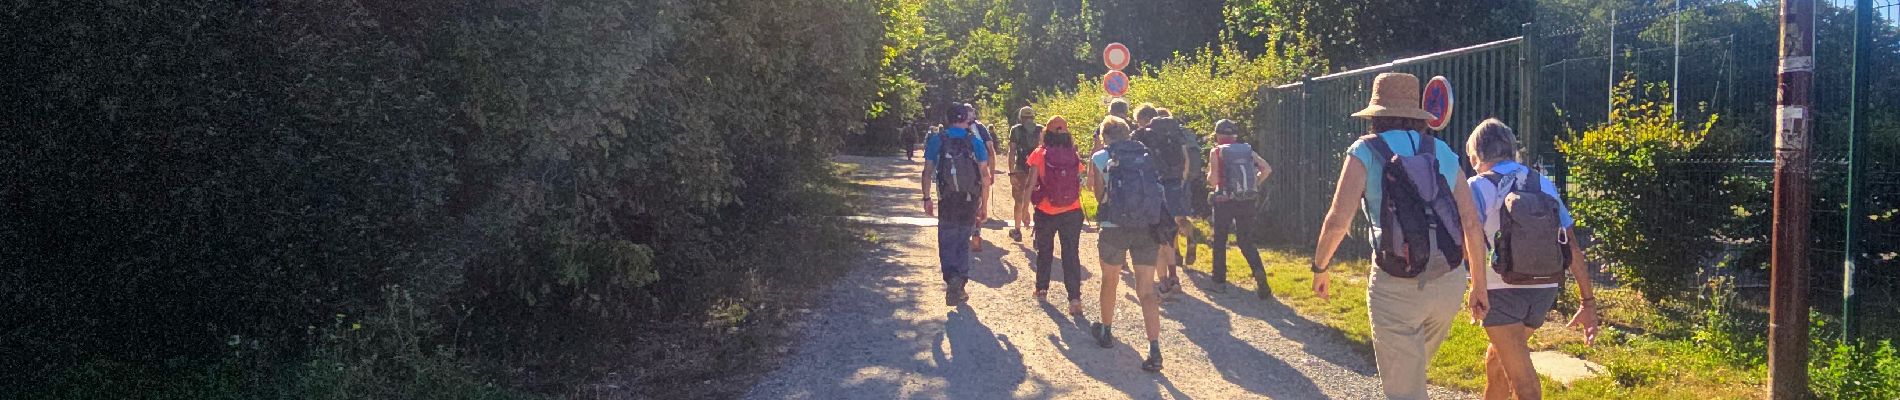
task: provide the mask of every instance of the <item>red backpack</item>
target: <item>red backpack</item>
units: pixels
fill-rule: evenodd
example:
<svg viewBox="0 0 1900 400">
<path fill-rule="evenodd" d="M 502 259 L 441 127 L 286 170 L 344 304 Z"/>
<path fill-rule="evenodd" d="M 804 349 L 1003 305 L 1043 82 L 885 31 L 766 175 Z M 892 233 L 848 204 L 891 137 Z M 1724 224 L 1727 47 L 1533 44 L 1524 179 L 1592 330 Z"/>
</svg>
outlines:
<svg viewBox="0 0 1900 400">
<path fill-rule="evenodd" d="M 1080 179 L 1079 172 L 1080 158 L 1073 147 L 1043 147 L 1043 162 L 1036 188 L 1031 194 L 1033 203 L 1041 203 L 1046 200 L 1053 205 L 1068 205 L 1077 203 L 1080 193 Z"/>
</svg>

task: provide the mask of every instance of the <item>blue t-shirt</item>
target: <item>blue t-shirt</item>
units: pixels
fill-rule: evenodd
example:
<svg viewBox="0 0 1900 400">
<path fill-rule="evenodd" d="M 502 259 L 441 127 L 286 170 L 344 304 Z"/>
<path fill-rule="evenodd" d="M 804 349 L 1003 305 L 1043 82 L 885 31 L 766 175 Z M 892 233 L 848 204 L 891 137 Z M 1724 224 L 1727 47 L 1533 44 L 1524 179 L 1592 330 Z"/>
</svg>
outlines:
<svg viewBox="0 0 1900 400">
<path fill-rule="evenodd" d="M 1383 196 L 1382 179 L 1385 160 L 1379 158 L 1373 149 L 1360 141 L 1356 141 L 1347 152 L 1360 160 L 1367 172 L 1362 207 L 1368 219 L 1374 227 L 1378 225 L 1380 214 L 1379 205 Z M 1457 179 L 1461 172 L 1459 157 L 1444 141 L 1433 138 L 1437 148 L 1434 153 L 1439 163 L 1439 172 L 1446 181 L 1448 189 L 1458 184 Z M 1409 156 L 1415 154 L 1415 143 L 1421 138 L 1417 132 L 1406 130 L 1391 130 L 1379 134 L 1394 154 L 1400 156 Z"/>
<path fill-rule="evenodd" d="M 942 136 L 948 136 L 952 138 L 958 138 L 971 137 L 973 157 L 980 163 L 989 161 L 989 153 L 987 149 L 985 140 L 980 136 L 971 136 L 969 128 L 947 127 L 941 134 L 929 136 L 926 140 L 925 147 L 925 159 L 933 163 L 941 157 Z"/>
</svg>

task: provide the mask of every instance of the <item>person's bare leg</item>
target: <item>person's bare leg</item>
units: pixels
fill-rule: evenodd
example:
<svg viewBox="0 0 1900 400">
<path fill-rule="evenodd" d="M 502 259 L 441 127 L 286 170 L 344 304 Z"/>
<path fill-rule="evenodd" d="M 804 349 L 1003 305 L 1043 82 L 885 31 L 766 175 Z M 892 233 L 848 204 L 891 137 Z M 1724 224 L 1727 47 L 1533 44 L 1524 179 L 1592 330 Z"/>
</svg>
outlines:
<svg viewBox="0 0 1900 400">
<path fill-rule="evenodd" d="M 1155 288 L 1156 280 L 1156 268 L 1152 266 L 1135 265 L 1134 268 L 1137 297 L 1141 304 L 1146 336 L 1149 341 L 1158 341 L 1160 330 L 1160 313 L 1159 306 L 1161 302 L 1159 295 Z"/>
<path fill-rule="evenodd" d="M 1176 258 L 1176 247 L 1171 243 L 1167 243 L 1158 247 L 1156 260 L 1158 265 L 1162 265 L 1169 266 L 1173 265 Z M 1167 271 L 1149 271 L 1151 282 L 1158 283 Z M 1170 236 L 1168 242 L 1173 242 L 1173 236 Z M 1136 272 L 1138 278 L 1140 273 Z"/>
<path fill-rule="evenodd" d="M 1520 324 L 1484 328 L 1491 339 L 1491 347 L 1496 349 L 1496 353 L 1511 388 L 1517 399 L 1524 400 L 1541 400 L 1541 384 L 1536 373 L 1529 354 L 1528 339 L 1531 329 Z"/>
<path fill-rule="evenodd" d="M 1488 346 L 1485 359 L 1486 381 L 1483 393 L 1483 398 L 1489 400 L 1510 400 L 1513 396 L 1512 384 L 1509 377 L 1506 373 L 1495 346 Z"/>
</svg>

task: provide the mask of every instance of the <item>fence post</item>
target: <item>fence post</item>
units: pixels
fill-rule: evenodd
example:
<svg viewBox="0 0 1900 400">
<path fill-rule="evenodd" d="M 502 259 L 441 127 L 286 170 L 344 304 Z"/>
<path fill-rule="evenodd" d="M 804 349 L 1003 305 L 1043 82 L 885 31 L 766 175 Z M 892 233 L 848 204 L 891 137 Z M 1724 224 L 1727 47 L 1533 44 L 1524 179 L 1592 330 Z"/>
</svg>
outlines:
<svg viewBox="0 0 1900 400">
<path fill-rule="evenodd" d="M 1610 22 L 1608 27 L 1609 35 L 1608 41 L 1609 45 L 1606 55 L 1606 59 L 1608 66 L 1608 70 L 1606 93 L 1606 121 L 1614 121 L 1614 109 L 1615 87 L 1619 81 L 1615 75 L 1616 55 L 1616 47 L 1615 43 L 1617 14 L 1616 10 L 1611 10 L 1610 15 Z"/>
<path fill-rule="evenodd" d="M 1310 75 L 1303 74 L 1300 80 L 1298 98 L 1298 129 L 1297 133 L 1300 137 L 1301 151 L 1312 152 L 1315 145 L 1309 123 L 1308 109 L 1311 101 L 1310 89 L 1313 82 Z M 1320 167 L 1313 162 L 1312 157 L 1301 157 L 1301 163 L 1299 167 L 1302 172 L 1303 179 L 1318 181 L 1322 179 L 1314 172 Z M 1300 215 L 1307 216 L 1316 215 L 1314 208 L 1319 202 L 1314 202 L 1315 196 L 1311 192 L 1300 196 Z M 1300 231 L 1308 234 L 1303 236 L 1309 238 L 1317 237 L 1317 223 L 1303 223 L 1301 228 L 1312 228 L 1312 230 L 1302 229 Z M 1324 185 L 1318 186 L 1309 185 L 1306 187 L 1325 187 Z M 1324 214 L 1319 214 L 1322 221 Z"/>
<path fill-rule="evenodd" d="M 1815 63 L 1813 50 L 1814 40 L 1815 0 L 1782 0 L 1779 15 L 1781 38 L 1779 45 L 1779 65 L 1777 73 L 1776 126 L 1773 208 L 1770 323 L 1768 348 L 1769 394 L 1772 399 L 1808 399 L 1809 324 L 1808 289 L 1808 243 L 1810 237 L 1809 188 L 1812 172 L 1810 153 L 1812 121 L 1812 94 Z"/>
<path fill-rule="evenodd" d="M 1535 122 L 1536 113 L 1533 106 L 1536 102 L 1534 86 L 1537 76 L 1538 63 L 1536 59 L 1533 25 L 1525 22 L 1522 26 L 1522 34 L 1519 46 L 1520 56 L 1518 60 L 1519 66 L 1519 80 L 1518 129 L 1523 132 L 1527 142 L 1520 159 L 1526 160 L 1528 165 L 1539 166 L 1541 161 L 1541 145 L 1547 141 L 1547 134 L 1541 130 Z"/>
<path fill-rule="evenodd" d="M 1856 274 L 1861 252 L 1859 241 L 1860 232 L 1867 219 L 1861 216 L 1865 207 L 1863 197 L 1867 196 L 1865 185 L 1866 141 L 1869 128 L 1866 113 L 1859 112 L 1859 106 L 1865 100 L 1870 80 L 1867 71 L 1873 32 L 1873 6 L 1871 0 L 1857 0 L 1855 4 L 1855 26 L 1853 44 L 1850 99 L 1848 103 L 1849 125 L 1849 166 L 1844 229 L 1843 292 L 1842 320 L 1843 338 L 1850 340 L 1857 338 L 1859 300 L 1855 291 Z"/>
<path fill-rule="evenodd" d="M 1682 15 L 1681 0 L 1675 0 L 1672 14 L 1674 25 L 1674 35 L 1672 49 L 1673 54 L 1672 63 L 1673 69 L 1671 85 L 1671 103 L 1672 119 L 1680 119 L 1679 95 L 1680 91 L 1680 49 L 1682 28 L 1681 23 Z"/>
</svg>

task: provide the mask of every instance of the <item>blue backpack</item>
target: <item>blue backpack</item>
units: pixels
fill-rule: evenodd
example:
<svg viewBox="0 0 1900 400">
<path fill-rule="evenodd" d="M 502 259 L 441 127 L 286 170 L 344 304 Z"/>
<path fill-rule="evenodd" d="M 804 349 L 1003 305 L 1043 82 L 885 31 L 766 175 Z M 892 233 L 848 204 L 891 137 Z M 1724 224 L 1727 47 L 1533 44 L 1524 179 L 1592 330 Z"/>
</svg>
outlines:
<svg viewBox="0 0 1900 400">
<path fill-rule="evenodd" d="M 1107 146 L 1109 161 L 1105 174 L 1106 198 L 1099 206 L 1098 217 L 1101 221 L 1121 227 L 1146 227 L 1163 221 L 1162 189 L 1159 182 L 1157 169 L 1144 144 L 1134 140 L 1123 140 Z"/>
</svg>

